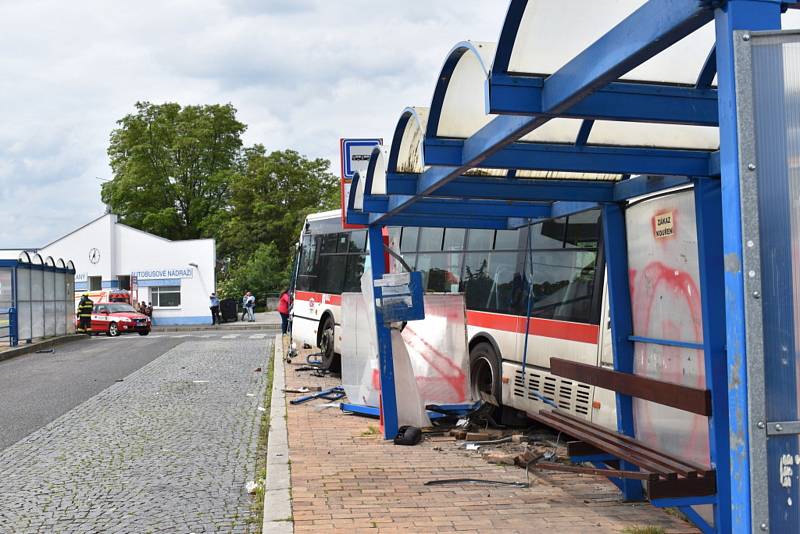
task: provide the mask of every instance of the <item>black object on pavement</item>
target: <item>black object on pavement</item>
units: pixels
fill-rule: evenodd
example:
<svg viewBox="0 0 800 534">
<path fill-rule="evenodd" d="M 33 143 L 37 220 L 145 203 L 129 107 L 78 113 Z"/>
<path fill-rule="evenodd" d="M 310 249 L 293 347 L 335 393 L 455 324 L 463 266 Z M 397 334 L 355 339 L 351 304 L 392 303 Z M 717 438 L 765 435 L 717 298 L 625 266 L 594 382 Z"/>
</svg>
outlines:
<svg viewBox="0 0 800 534">
<path fill-rule="evenodd" d="M 419 443 L 422 438 L 422 433 L 420 428 L 407 425 L 399 428 L 397 436 L 394 439 L 394 444 L 399 445 L 413 446 Z"/>
<path fill-rule="evenodd" d="M 230 299 L 223 299 L 220 303 L 220 311 L 222 319 L 222 322 L 233 322 L 238 321 L 237 308 L 237 300 L 228 298 Z"/>
</svg>

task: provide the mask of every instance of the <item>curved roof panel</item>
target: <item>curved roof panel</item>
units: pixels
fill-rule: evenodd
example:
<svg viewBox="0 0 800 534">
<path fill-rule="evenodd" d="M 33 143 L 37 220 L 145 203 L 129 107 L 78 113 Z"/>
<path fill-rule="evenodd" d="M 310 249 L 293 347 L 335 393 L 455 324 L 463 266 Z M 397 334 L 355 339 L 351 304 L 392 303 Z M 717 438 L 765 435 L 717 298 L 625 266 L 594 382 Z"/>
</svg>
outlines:
<svg viewBox="0 0 800 534">
<path fill-rule="evenodd" d="M 424 172 L 425 168 L 424 162 L 423 143 L 427 126 L 430 108 L 424 107 L 407 107 L 402 113 L 396 128 L 389 153 L 388 168 L 391 172 L 416 173 Z"/>
<path fill-rule="evenodd" d="M 448 54 L 437 81 L 432 100 L 426 134 L 431 137 L 460 138 L 467 138 L 490 121 L 493 116 L 487 115 L 484 96 L 484 88 L 492 61 L 497 47 L 495 43 L 464 41 L 456 45 Z"/>
<path fill-rule="evenodd" d="M 509 10 L 504 26 L 517 29 L 512 43 L 506 42 L 501 53 L 507 56 L 507 72 L 527 74 L 552 74 L 644 4 L 647 0 L 571 0 L 567 2 L 556 0 L 530 0 L 522 12 Z M 621 79 L 693 85 L 715 41 L 714 26 L 710 23 L 628 73 Z"/>
</svg>

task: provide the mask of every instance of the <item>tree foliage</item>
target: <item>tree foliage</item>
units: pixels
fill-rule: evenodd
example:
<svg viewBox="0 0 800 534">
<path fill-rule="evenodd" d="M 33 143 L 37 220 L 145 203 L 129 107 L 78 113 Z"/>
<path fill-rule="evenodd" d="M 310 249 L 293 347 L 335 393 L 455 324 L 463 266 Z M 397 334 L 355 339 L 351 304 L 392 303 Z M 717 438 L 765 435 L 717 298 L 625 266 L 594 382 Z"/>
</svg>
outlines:
<svg viewBox="0 0 800 534">
<path fill-rule="evenodd" d="M 288 283 L 295 244 L 306 214 L 336 207 L 339 203 L 338 179 L 329 171 L 330 161 L 323 159 L 309 159 L 293 150 L 267 152 L 263 145 L 244 148 L 241 137 L 247 126 L 237 120 L 233 105 L 180 106 L 176 103 L 156 104 L 141 102 L 136 104 L 136 112 L 121 119 L 110 137 L 109 156 L 114 179 L 102 185 L 101 198 L 125 224 L 170 239 L 214 238 L 217 243 L 217 256 L 220 260 L 220 294 L 238 297 L 246 289 L 259 296 L 284 289 Z"/>
<path fill-rule="evenodd" d="M 247 126 L 236 120 L 236 111 L 231 104 L 180 107 L 177 103 L 154 104 L 139 101 L 136 105 L 137 112 L 126 116 L 118 122 L 119 127 L 112 132 L 108 152 L 114 179 L 102 185 L 101 197 L 126 224 L 171 239 L 187 239 L 213 236 L 213 223 L 217 214 L 226 207 L 230 180 L 238 164 L 242 146 L 241 135 Z"/>
<path fill-rule="evenodd" d="M 218 291 L 221 297 L 239 299 L 245 291 L 251 291 L 262 304 L 266 295 L 279 292 L 288 287 L 291 271 L 290 267 L 278 253 L 275 243 L 260 243 L 255 250 L 245 260 L 234 264 L 220 281 Z"/>
<path fill-rule="evenodd" d="M 336 207 L 339 202 L 339 191 L 337 178 L 328 171 L 330 161 L 322 159 L 309 160 L 293 150 L 277 151 L 267 154 L 263 146 L 257 145 L 245 151 L 243 173 L 233 176 L 230 185 L 230 216 L 224 223 L 219 243 L 221 256 L 237 260 L 250 254 L 257 243 L 273 242 L 276 246 L 276 254 L 284 261 L 290 260 L 304 219 L 310 213 Z"/>
</svg>

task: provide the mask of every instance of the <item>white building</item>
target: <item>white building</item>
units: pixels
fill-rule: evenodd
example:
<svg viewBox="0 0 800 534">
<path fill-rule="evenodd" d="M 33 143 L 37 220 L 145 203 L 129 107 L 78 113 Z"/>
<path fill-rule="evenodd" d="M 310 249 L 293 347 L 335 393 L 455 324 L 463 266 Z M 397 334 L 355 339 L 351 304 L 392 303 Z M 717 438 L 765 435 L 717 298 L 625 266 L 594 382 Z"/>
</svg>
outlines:
<svg viewBox="0 0 800 534">
<path fill-rule="evenodd" d="M 132 290 L 137 301 L 152 303 L 154 325 L 197 324 L 211 324 L 208 295 L 215 290 L 215 266 L 216 262 L 215 239 L 172 241 L 138 230 L 118 222 L 115 214 L 105 214 L 40 249 L 41 256 L 72 258 L 75 266 L 75 292 L 117 288 Z"/>
</svg>

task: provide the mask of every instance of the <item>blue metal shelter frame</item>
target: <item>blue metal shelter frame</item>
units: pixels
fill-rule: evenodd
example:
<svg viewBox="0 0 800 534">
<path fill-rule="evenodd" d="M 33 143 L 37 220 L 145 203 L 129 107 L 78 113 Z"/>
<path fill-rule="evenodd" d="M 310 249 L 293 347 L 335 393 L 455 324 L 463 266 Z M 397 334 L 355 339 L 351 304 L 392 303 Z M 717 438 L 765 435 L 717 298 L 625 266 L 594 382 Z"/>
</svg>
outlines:
<svg viewBox="0 0 800 534">
<path fill-rule="evenodd" d="M 777 0 L 649 0 L 551 75 L 520 75 L 509 71 L 510 58 L 528 0 L 511 1 L 487 80 L 486 112 L 497 115 L 465 140 L 436 136 L 450 77 L 463 55 L 477 52 L 469 42 L 457 45 L 444 63 L 424 125 L 424 165 L 410 166 L 399 160 L 409 121 L 417 120 L 412 107 L 402 113 L 385 162 L 381 150 L 375 150 L 366 176 L 356 176 L 349 200 L 348 223 L 368 225 L 374 278 L 380 278 L 384 268 L 382 228 L 386 226 L 456 226 L 474 228 L 515 228 L 534 220 L 565 215 L 598 206 L 602 207 L 615 370 L 633 372 L 633 344 L 623 204 L 627 199 L 685 184 L 694 185 L 702 298 L 703 342 L 707 385 L 712 397 L 713 416 L 708 419 L 711 460 L 717 474 L 717 494 L 711 497 L 662 500 L 655 505 L 680 507 L 704 532 L 800 532 L 800 516 L 791 504 L 773 499 L 763 507 L 769 490 L 756 482 L 767 477 L 751 476 L 750 441 L 755 432 L 765 433 L 764 422 L 751 419 L 749 403 L 740 175 L 744 168 L 739 149 L 734 42 L 740 31 L 780 30 L 782 12 L 796 3 Z M 719 128 L 719 150 L 592 146 L 586 143 L 594 122 L 599 120 L 708 126 Z M 619 78 L 710 22 L 714 24 L 715 44 L 693 86 L 629 82 Z M 377 320 L 386 437 L 393 437 L 397 427 L 390 331 Z M 584 121 L 573 144 L 554 144 L 519 141 L 526 135 L 557 118 L 575 118 Z M 594 181 L 520 177 L 521 171 L 622 174 L 620 181 Z M 617 394 L 618 431 L 634 435 L 631 397 Z M 778 453 L 800 455 L 796 440 L 778 450 L 769 449 L 768 469 L 779 467 Z M 714 504 L 714 525 L 707 523 L 691 506 L 699 504 Z M 641 498 L 641 485 L 618 480 L 626 498 Z M 778 396 L 796 402 L 797 391 L 787 384 Z"/>
</svg>

